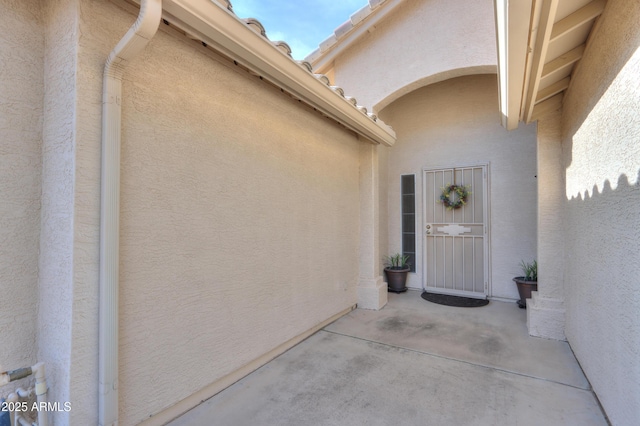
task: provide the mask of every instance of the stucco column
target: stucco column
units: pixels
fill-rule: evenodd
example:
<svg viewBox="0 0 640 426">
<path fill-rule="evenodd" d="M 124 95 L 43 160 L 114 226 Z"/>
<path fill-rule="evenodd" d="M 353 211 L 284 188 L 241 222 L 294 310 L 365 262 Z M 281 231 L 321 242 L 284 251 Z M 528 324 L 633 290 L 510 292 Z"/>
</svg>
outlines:
<svg viewBox="0 0 640 426">
<path fill-rule="evenodd" d="M 565 318 L 564 293 L 564 243 L 563 234 L 564 176 L 562 160 L 561 133 L 561 111 L 547 115 L 538 121 L 537 151 L 538 187 L 538 217 L 537 221 L 538 233 L 538 289 L 527 302 L 527 319 L 528 329 L 531 336 L 562 340 L 566 340 L 564 332 Z"/>
<path fill-rule="evenodd" d="M 387 303 L 387 286 L 380 274 L 379 231 L 379 180 L 378 157 L 378 146 L 363 140 L 360 146 L 360 242 L 358 296 L 358 308 L 379 310 Z"/>
</svg>

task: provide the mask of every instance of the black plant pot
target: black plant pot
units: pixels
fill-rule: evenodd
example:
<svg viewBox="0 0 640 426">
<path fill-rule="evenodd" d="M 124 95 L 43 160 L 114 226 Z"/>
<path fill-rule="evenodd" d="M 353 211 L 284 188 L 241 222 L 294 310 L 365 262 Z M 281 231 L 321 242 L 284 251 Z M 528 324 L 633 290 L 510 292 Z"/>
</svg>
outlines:
<svg viewBox="0 0 640 426">
<path fill-rule="evenodd" d="M 396 267 L 398 268 L 390 268 L 388 267 L 384 269 L 387 278 L 388 288 L 389 292 L 401 293 L 407 291 L 406 282 L 409 271 L 410 273 L 410 268 L 406 267 L 407 268 Z"/>
<path fill-rule="evenodd" d="M 525 280 L 525 277 L 515 277 L 512 281 L 516 282 L 520 298 L 521 299 L 517 302 L 519 307 L 526 309 L 526 299 L 531 298 L 531 291 L 537 291 L 537 281 L 529 281 Z"/>
</svg>

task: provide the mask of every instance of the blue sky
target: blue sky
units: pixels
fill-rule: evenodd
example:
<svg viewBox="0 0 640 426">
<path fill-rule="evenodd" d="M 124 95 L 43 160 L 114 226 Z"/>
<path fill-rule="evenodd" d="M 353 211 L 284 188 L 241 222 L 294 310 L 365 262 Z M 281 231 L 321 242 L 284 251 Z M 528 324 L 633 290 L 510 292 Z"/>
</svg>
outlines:
<svg viewBox="0 0 640 426">
<path fill-rule="evenodd" d="M 234 12 L 239 18 L 256 18 L 262 23 L 270 40 L 274 41 L 279 40 L 285 41 L 292 49 L 292 56 L 296 59 L 301 60 L 318 47 L 319 43 L 331 35 L 336 28 L 349 19 L 353 13 L 368 4 L 368 0 L 231 0 Z"/>
</svg>

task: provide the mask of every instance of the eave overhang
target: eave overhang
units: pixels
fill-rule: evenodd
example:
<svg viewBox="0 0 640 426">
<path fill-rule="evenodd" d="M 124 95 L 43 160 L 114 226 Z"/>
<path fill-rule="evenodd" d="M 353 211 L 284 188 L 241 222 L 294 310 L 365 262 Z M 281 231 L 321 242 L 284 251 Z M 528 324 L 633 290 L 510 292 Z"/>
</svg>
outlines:
<svg viewBox="0 0 640 426">
<path fill-rule="evenodd" d="M 499 105 L 502 125 L 509 130 L 517 128 L 520 115 L 527 59 L 527 49 L 531 19 L 532 0 L 520 0 L 516 1 L 502 0 L 494 0 L 498 61 Z"/>
<path fill-rule="evenodd" d="M 342 89 L 329 87 L 327 77 L 314 75 L 303 63 L 296 62 L 267 38 L 251 29 L 247 23 L 219 4 L 210 0 L 163 0 L 163 18 L 186 33 L 241 64 L 252 72 L 287 92 L 294 97 L 307 104 L 373 143 L 391 146 L 396 142 L 396 135 L 392 128 L 374 115 L 366 112 L 366 108 L 357 105 L 355 99 L 344 96 Z"/>
<path fill-rule="evenodd" d="M 496 30 L 499 64 L 498 69 L 500 110 L 503 126 L 510 130 L 516 128 L 519 121 L 530 123 L 546 115 L 562 108 L 564 93 L 570 89 L 574 74 L 579 71 L 580 60 L 587 50 L 590 39 L 597 30 L 598 19 L 605 9 L 606 0 L 494 0 L 496 19 Z"/>
</svg>

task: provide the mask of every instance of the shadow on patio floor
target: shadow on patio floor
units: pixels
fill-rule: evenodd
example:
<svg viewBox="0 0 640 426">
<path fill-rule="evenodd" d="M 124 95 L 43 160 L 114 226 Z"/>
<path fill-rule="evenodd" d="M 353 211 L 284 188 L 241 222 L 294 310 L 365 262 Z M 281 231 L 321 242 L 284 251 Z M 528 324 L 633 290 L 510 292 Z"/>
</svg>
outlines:
<svg viewBox="0 0 640 426">
<path fill-rule="evenodd" d="M 420 292 L 410 291 L 403 294 L 389 294 L 389 303 L 380 311 L 355 310 L 331 324 L 274 360 L 174 421 L 170 425 L 456 425 L 607 425 L 606 421 L 592 392 L 567 343 L 529 337 L 526 328 L 526 311 L 519 309 L 515 303 L 493 302 L 481 308 L 457 308 L 434 304 L 421 299 Z"/>
</svg>

